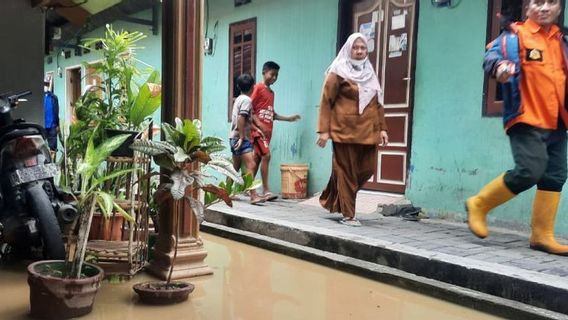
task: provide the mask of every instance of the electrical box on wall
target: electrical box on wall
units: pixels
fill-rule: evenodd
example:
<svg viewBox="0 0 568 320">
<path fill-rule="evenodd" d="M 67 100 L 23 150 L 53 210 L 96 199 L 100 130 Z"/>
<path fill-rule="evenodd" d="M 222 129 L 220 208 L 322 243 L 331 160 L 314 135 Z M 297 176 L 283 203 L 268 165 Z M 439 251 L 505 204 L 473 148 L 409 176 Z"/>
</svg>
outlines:
<svg viewBox="0 0 568 320">
<path fill-rule="evenodd" d="M 236 8 L 237 7 L 251 2 L 251 0 L 234 0 L 234 4 Z"/>
<path fill-rule="evenodd" d="M 450 7 L 451 5 L 451 0 L 432 0 L 432 5 L 436 7 Z"/>
<path fill-rule="evenodd" d="M 211 55 L 213 51 L 213 39 L 211 38 L 205 38 L 204 41 L 204 54 L 207 55 Z"/>
</svg>

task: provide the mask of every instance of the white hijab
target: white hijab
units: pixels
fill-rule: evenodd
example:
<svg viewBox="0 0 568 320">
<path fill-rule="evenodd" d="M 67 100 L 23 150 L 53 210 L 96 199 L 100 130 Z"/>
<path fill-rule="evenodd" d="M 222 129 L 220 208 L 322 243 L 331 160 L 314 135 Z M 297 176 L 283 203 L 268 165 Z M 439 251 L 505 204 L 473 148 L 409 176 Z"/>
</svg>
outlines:
<svg viewBox="0 0 568 320">
<path fill-rule="evenodd" d="M 374 97 L 378 94 L 378 99 L 379 103 L 383 104 L 383 92 L 373 68 L 367 57 L 362 60 L 356 60 L 351 58 L 351 52 L 354 42 L 360 38 L 367 44 L 367 37 L 360 33 L 352 33 L 349 37 L 339 52 L 337 56 L 328 68 L 326 73 L 334 73 L 343 78 L 348 79 L 357 83 L 359 91 L 359 113 L 361 114 Z"/>
</svg>

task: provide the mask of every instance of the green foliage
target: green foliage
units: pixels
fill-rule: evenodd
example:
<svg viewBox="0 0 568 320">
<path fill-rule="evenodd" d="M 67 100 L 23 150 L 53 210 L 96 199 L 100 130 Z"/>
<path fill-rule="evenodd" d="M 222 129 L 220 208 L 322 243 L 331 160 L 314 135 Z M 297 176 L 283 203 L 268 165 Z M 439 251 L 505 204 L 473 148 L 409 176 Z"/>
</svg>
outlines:
<svg viewBox="0 0 568 320">
<path fill-rule="evenodd" d="M 102 43 L 102 60 L 93 64 L 85 63 L 85 68 L 89 74 L 100 76 L 100 84 L 88 84 L 86 91 L 75 104 L 75 122 L 70 126 L 69 134 L 64 143 L 68 160 L 64 169 L 67 182 L 71 176 L 76 175 L 76 165 L 84 156 L 88 140 L 92 137 L 96 146 L 106 139 L 106 129 L 124 129 L 140 131 L 147 126 L 146 120 L 158 109 L 161 103 L 161 90 L 160 77 L 157 71 L 145 67 L 139 68 L 140 63 L 136 58 L 136 51 L 141 48 L 137 43 L 146 37 L 142 32 L 115 31 L 112 26 L 107 25 L 104 37 L 86 39 L 83 47 L 89 47 L 97 43 Z M 147 79 L 140 85 L 135 81 L 147 75 Z"/>
<path fill-rule="evenodd" d="M 256 178 L 256 180 L 249 174 L 243 174 L 242 177 L 243 184 L 236 183 L 231 179 L 229 178 L 225 181 L 220 183 L 219 186 L 221 189 L 225 190 L 230 197 L 233 197 L 244 192 L 256 189 L 261 186 L 262 182 Z M 215 194 L 210 192 L 206 192 L 204 201 L 206 206 L 207 206 L 220 201 L 219 197 Z"/>
<path fill-rule="evenodd" d="M 170 181 L 161 183 L 155 195 L 155 199 L 172 199 L 176 201 L 185 199 L 193 209 L 198 219 L 202 220 L 204 205 L 193 196 L 196 190 L 202 189 L 221 198 L 230 205 L 230 200 L 224 190 L 208 183 L 203 170 L 212 169 L 242 184 L 246 183 L 234 169 L 231 162 L 226 159 L 214 154 L 224 149 L 221 139 L 214 137 L 202 137 L 201 124 L 198 120 L 181 119 L 177 118 L 175 127 L 167 123 L 162 123 L 162 128 L 166 141 L 135 141 L 131 147 L 132 149 L 151 156 L 156 164 L 170 172 L 166 175 Z M 200 169 L 198 163 L 205 164 Z"/>
<path fill-rule="evenodd" d="M 113 137 L 99 145 L 95 146 L 94 139 L 97 131 L 96 127 L 87 144 L 87 149 L 84 157 L 79 163 L 77 167 L 76 185 L 80 185 L 80 190 L 78 197 L 79 211 L 84 213 L 91 202 L 94 199 L 102 213 L 107 217 L 111 216 L 114 209 L 124 216 L 127 220 L 132 221 L 133 219 L 130 215 L 117 205 L 115 201 L 115 196 L 102 190 L 104 182 L 123 176 L 134 171 L 136 169 L 126 169 L 109 172 L 105 174 L 101 167 L 112 152 L 128 138 L 128 135 L 120 135 Z"/>
<path fill-rule="evenodd" d="M 138 94 L 135 98 L 129 110 L 127 119 L 133 127 L 138 128 L 143 123 L 146 118 L 154 113 L 158 109 L 161 104 L 161 86 L 158 85 L 159 81 L 158 72 L 154 71 L 147 80 L 140 88 Z"/>
<path fill-rule="evenodd" d="M 92 64 L 86 64 L 85 68 L 100 76 L 102 81 L 101 85 L 93 87 L 89 90 L 96 98 L 92 99 L 88 105 L 91 110 L 94 105 L 102 106 L 103 115 L 102 119 L 108 119 L 114 124 L 113 128 L 138 129 L 143 120 L 154 112 L 160 104 L 161 96 L 161 88 L 157 71 L 152 71 L 146 81 L 141 85 L 137 85 L 133 80 L 142 75 L 143 71 L 137 66 L 136 51 L 142 47 L 137 47 L 137 43 L 146 37 L 142 32 L 115 31 L 111 25 L 107 25 L 104 37 L 86 39 L 83 47 L 88 47 L 101 42 L 103 59 L 99 62 Z M 139 112 L 133 116 L 132 108 Z M 78 119 L 82 121 L 81 115 L 77 114 Z"/>
</svg>

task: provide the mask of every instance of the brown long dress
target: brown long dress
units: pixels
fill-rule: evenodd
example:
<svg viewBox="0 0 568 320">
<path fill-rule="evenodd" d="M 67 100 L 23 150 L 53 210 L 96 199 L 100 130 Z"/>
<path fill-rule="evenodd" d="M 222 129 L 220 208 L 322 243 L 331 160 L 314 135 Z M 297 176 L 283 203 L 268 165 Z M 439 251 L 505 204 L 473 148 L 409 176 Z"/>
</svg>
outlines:
<svg viewBox="0 0 568 320">
<path fill-rule="evenodd" d="M 337 212 L 342 213 L 344 217 L 353 218 L 355 215 L 355 206 L 356 194 L 374 173 L 377 163 L 377 153 L 375 145 L 365 145 L 333 142 L 333 154 L 332 171 L 330 179 L 319 200 L 321 205 L 332 213 Z"/>
<path fill-rule="evenodd" d="M 322 206 L 332 212 L 340 212 L 344 217 L 351 218 L 355 217 L 355 203 L 357 193 L 373 174 L 377 165 L 377 148 L 380 138 L 380 131 L 387 130 L 383 108 L 375 97 L 360 115 L 358 108 L 358 87 L 356 83 L 342 78 L 334 73 L 329 73 L 325 81 L 321 99 L 318 123 L 318 133 L 328 132 L 333 143 L 333 158 L 331 175 L 327 186 L 322 193 L 319 200 Z"/>
</svg>

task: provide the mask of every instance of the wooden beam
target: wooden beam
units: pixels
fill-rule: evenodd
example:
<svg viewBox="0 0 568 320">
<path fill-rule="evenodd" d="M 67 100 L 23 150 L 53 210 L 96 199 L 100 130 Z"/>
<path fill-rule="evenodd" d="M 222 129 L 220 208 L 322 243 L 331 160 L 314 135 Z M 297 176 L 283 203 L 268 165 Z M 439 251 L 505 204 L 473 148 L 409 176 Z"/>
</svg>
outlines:
<svg viewBox="0 0 568 320">
<path fill-rule="evenodd" d="M 31 4 L 32 8 L 38 7 L 47 8 L 45 7 L 50 7 L 59 2 L 57 1 L 59 0 L 31 0 Z"/>
<path fill-rule="evenodd" d="M 162 10 L 163 15 L 162 24 L 162 81 L 164 90 L 162 94 L 162 121 L 172 123 L 176 117 L 192 119 L 201 119 L 201 80 L 203 17 L 204 0 L 164 0 Z M 203 247 L 203 243 L 199 235 L 199 225 L 192 212 L 190 206 L 185 203 L 175 202 L 160 208 L 159 219 L 159 234 L 154 253 L 154 259 L 150 262 L 149 271 L 162 279 L 166 279 L 172 262 L 175 242 L 174 235 L 176 230 L 180 230 L 180 236 L 177 256 L 173 271 L 172 279 L 176 279 L 209 274 L 214 271 L 204 262 L 207 252 Z M 174 215 L 181 218 L 173 219 Z"/>
<path fill-rule="evenodd" d="M 76 5 L 72 0 L 57 0 L 58 4 L 62 6 L 57 8 L 57 4 L 55 9 L 56 13 L 68 20 L 72 24 L 78 26 L 82 26 L 86 23 L 90 13 L 81 7 Z"/>
</svg>

